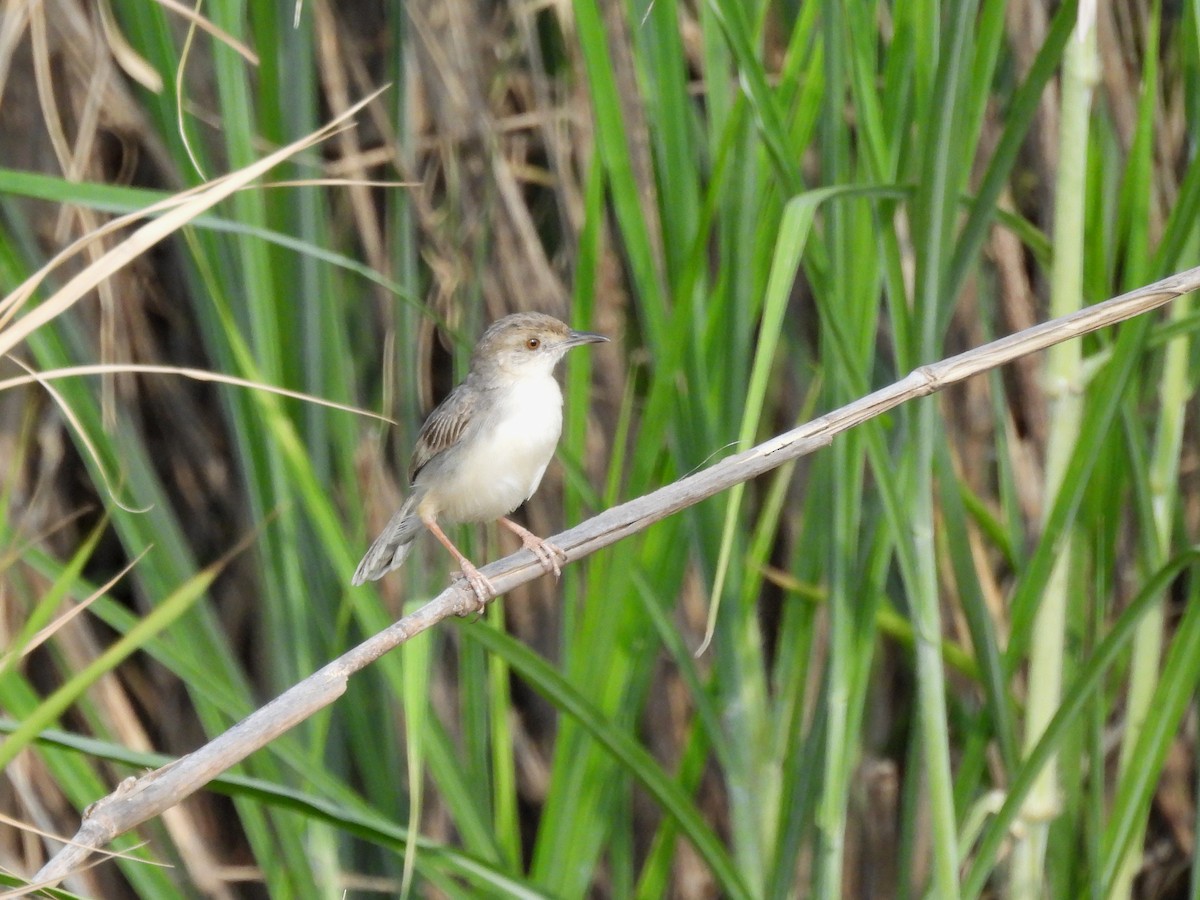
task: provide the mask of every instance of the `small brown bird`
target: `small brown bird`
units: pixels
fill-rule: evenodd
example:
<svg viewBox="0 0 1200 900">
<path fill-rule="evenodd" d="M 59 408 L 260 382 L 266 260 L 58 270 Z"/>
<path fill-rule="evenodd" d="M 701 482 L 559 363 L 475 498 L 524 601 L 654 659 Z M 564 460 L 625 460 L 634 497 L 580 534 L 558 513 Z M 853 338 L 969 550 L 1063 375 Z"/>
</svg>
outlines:
<svg viewBox="0 0 1200 900">
<path fill-rule="evenodd" d="M 377 579 L 404 562 L 421 527 L 427 527 L 456 559 L 482 607 L 496 592 L 493 585 L 451 542 L 438 524 L 497 520 L 518 535 L 547 571 L 560 576 L 558 557 L 565 558 L 563 551 L 505 517 L 535 492 L 555 451 L 562 429 L 562 392 L 553 374 L 557 362 L 573 347 L 610 340 L 601 334 L 574 331 L 556 318 L 538 313 L 518 313 L 499 319 L 484 333 L 472 353 L 468 375 L 427 418 L 420 432 L 409 469 L 411 494 L 369 549 L 353 574 L 353 585 Z"/>
</svg>

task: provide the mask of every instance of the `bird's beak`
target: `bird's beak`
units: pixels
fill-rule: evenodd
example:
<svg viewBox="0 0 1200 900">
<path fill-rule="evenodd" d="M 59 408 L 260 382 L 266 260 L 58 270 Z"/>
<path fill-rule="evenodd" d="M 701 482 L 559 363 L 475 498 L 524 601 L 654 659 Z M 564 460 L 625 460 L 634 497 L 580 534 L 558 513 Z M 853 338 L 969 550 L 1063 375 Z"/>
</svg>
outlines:
<svg viewBox="0 0 1200 900">
<path fill-rule="evenodd" d="M 571 330 L 563 343 L 569 348 L 590 343 L 609 342 L 610 340 L 608 337 L 598 333 L 575 331 Z"/>
</svg>

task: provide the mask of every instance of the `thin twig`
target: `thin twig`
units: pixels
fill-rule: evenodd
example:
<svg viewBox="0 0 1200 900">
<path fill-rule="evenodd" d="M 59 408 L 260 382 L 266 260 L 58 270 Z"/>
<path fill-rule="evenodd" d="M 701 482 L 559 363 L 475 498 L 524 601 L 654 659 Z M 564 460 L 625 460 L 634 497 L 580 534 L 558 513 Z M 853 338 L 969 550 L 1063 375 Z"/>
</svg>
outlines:
<svg viewBox="0 0 1200 900">
<path fill-rule="evenodd" d="M 900 381 L 714 465 L 646 495 L 613 508 L 551 539 L 573 562 L 685 508 L 830 443 L 834 436 L 900 405 L 1048 347 L 1150 311 L 1200 287 L 1199 266 L 1121 296 L 918 369 Z M 332 702 L 344 692 L 349 677 L 384 654 L 451 615 L 474 611 L 474 592 L 460 581 L 422 607 L 334 660 L 199 749 L 147 775 L 122 781 L 115 792 L 88 807 L 72 844 L 61 849 L 33 879 L 40 884 L 55 884 L 83 863 L 92 851 L 175 805 L 254 752 Z M 481 569 L 501 594 L 538 577 L 544 572 L 530 551 L 522 550 Z"/>
</svg>

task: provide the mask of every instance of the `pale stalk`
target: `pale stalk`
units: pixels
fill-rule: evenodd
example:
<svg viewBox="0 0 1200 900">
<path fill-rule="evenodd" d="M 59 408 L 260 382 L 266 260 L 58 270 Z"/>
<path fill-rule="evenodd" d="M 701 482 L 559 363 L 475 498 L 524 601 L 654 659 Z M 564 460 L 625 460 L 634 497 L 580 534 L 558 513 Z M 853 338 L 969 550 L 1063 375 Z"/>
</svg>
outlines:
<svg viewBox="0 0 1200 900">
<path fill-rule="evenodd" d="M 1067 315 L 1082 306 L 1083 247 L 1089 111 L 1098 69 L 1094 3 L 1087 0 L 1080 5 L 1075 31 L 1065 52 L 1060 103 L 1059 168 L 1055 196 L 1053 244 L 1054 252 L 1050 304 L 1052 317 Z M 1030 654 L 1024 751 L 1034 747 L 1061 703 L 1066 626 L 1073 544 L 1070 528 L 1064 535 L 1036 617 Z M 1047 352 L 1045 376 L 1050 402 L 1044 498 L 1047 516 L 1061 485 L 1078 437 L 1082 412 L 1083 370 L 1082 349 L 1078 343 L 1061 344 Z M 1021 834 L 1014 851 L 1009 897 L 1034 898 L 1042 896 L 1048 834 L 1060 807 L 1056 761 L 1051 759 L 1039 776 L 1021 813 Z"/>
<path fill-rule="evenodd" d="M 1155 535 L 1154 557 L 1147 560 L 1144 571 L 1156 571 L 1169 557 L 1186 405 L 1189 399 L 1188 378 L 1190 343 L 1183 335 L 1167 344 L 1160 386 L 1160 412 L 1149 476 L 1149 483 Z M 1131 757 L 1142 731 L 1158 681 L 1163 642 L 1164 608 L 1160 603 L 1143 618 L 1136 631 L 1132 645 L 1130 687 L 1120 753 L 1118 783 L 1136 761 Z M 1133 881 L 1142 864 L 1145 819 L 1122 863 L 1109 898 L 1131 897 Z M 1183 321 L 1190 313 L 1190 299 L 1185 297 L 1171 309 L 1171 322 Z"/>
</svg>

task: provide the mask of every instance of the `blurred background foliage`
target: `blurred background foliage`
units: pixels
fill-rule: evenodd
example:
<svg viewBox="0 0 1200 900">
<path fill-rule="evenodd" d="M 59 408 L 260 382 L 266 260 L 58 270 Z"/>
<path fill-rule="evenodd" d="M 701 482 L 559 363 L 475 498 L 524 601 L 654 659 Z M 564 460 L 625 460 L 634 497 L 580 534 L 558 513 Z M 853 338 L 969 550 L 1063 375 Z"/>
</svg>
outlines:
<svg viewBox="0 0 1200 900">
<path fill-rule="evenodd" d="M 7 295 L 56 252 L 110 220 L 253 161 L 311 131 L 381 85 L 391 85 L 343 131 L 148 249 L 0 361 L 0 379 L 99 362 L 198 367 L 385 413 L 397 426 L 271 394 L 168 375 L 113 373 L 0 390 L 0 613 L 1 805 L 0 866 L 29 877 L 58 845 L 33 831 L 72 835 L 81 810 L 126 777 L 194 747 L 445 585 L 449 561 L 429 540 L 402 571 L 369 588 L 349 589 L 354 563 L 400 501 L 408 455 L 424 413 L 462 376 L 473 337 L 502 313 L 537 308 L 615 339 L 565 365 L 566 425 L 558 460 L 522 516 L 547 535 L 947 355 L 1197 263 L 1200 3 L 915 2 L 755 0 L 413 0 L 404 4 L 213 0 L 193 10 L 153 0 L 11 0 L 0 9 L 0 294 Z M 1191 552 L 1200 514 L 1194 434 L 1195 315 L 1183 300 L 1164 313 L 977 379 L 858 429 L 812 457 L 678 515 L 494 604 L 483 621 L 448 623 L 357 676 L 343 699 L 119 845 L 129 855 L 77 874 L 65 886 L 87 896 L 335 897 L 400 893 L 410 835 L 420 830 L 412 886 L 421 896 L 692 897 L 1196 896 L 1196 685 L 1200 648 Z M 37 303 L 128 232 L 95 239 L 49 277 Z M 511 551 L 510 535 L 462 529 L 477 560 Z M 91 606 L 33 647 L 37 631 L 92 596 Z M 710 649 L 696 658 L 712 598 L 722 600 Z"/>
</svg>

